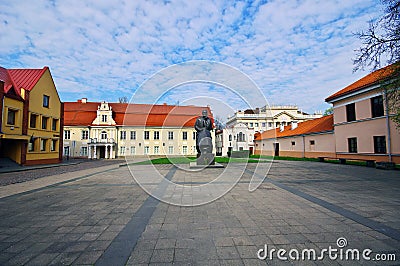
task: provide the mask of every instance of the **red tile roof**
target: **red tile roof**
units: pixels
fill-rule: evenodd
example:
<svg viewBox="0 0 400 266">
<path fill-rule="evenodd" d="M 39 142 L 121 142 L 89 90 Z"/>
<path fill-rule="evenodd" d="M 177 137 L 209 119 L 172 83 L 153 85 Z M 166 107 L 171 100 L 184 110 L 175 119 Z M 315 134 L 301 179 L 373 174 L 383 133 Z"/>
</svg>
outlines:
<svg viewBox="0 0 400 266">
<path fill-rule="evenodd" d="M 33 88 L 46 70 L 49 68 L 45 67 L 42 69 L 6 69 L 0 66 L 0 79 L 5 82 L 4 87 L 6 94 L 13 86 L 17 94 L 21 95 L 21 87 L 29 91 L 33 89 Z"/>
<path fill-rule="evenodd" d="M 176 106 L 163 104 L 163 105 L 138 104 L 116 103 L 107 103 L 111 106 L 113 113 L 113 118 L 117 125 L 134 126 L 148 126 L 181 127 L 193 127 L 197 117 L 201 115 L 203 109 L 207 109 L 212 119 L 212 114 L 209 107 L 191 106 Z M 64 126 L 91 126 L 97 115 L 97 110 L 101 103 L 99 102 L 88 102 L 84 103 L 80 102 L 64 102 Z"/>
<path fill-rule="evenodd" d="M 333 94 L 325 99 L 326 102 L 329 102 L 341 96 L 343 96 L 363 89 L 369 86 L 370 86 L 374 85 L 388 77 L 389 75 L 393 73 L 394 68 L 396 64 L 391 64 L 393 65 L 390 65 L 375 71 L 369 74 L 348 86 L 337 92 Z"/>
<path fill-rule="evenodd" d="M 297 127 L 293 130 L 291 129 L 291 125 L 285 126 L 283 131 L 281 132 L 279 128 L 274 129 L 266 131 L 260 134 L 255 135 L 255 140 L 259 140 L 266 139 L 286 137 L 307 134 L 325 132 L 333 130 L 333 115 L 329 115 L 323 117 L 299 123 Z"/>
</svg>

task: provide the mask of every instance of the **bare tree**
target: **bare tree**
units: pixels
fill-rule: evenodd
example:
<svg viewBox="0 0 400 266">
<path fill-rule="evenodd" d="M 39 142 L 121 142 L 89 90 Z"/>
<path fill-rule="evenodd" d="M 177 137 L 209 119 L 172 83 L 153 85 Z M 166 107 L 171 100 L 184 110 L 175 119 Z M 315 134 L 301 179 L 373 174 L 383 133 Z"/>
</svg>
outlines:
<svg viewBox="0 0 400 266">
<path fill-rule="evenodd" d="M 400 0 L 380 0 L 385 7 L 385 12 L 383 16 L 374 21 L 370 21 L 368 30 L 359 32 L 355 34 L 358 38 L 362 40 L 362 46 L 356 50 L 356 57 L 353 62 L 355 71 L 368 67 L 372 70 L 376 70 L 386 65 L 390 65 L 389 75 L 387 71 L 382 71 L 383 76 L 380 79 L 381 85 L 385 92 L 388 110 L 393 115 L 392 119 L 396 124 L 400 128 L 400 39 Z"/>
</svg>

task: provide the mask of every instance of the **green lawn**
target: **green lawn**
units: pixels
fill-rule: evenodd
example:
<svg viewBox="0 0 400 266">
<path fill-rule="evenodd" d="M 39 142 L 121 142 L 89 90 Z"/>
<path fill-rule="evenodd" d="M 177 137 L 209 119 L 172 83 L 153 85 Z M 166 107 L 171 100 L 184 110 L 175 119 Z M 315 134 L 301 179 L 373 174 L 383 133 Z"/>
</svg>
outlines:
<svg viewBox="0 0 400 266">
<path fill-rule="evenodd" d="M 196 157 L 172 157 L 170 158 L 158 158 L 141 162 L 135 163 L 136 164 L 142 165 L 155 164 L 188 164 L 192 162 L 196 161 Z M 253 163 L 264 162 L 268 160 L 259 160 L 248 158 L 237 158 L 219 157 L 215 157 L 215 162 L 220 163 L 231 163 L 229 162 L 238 163 Z"/>
</svg>

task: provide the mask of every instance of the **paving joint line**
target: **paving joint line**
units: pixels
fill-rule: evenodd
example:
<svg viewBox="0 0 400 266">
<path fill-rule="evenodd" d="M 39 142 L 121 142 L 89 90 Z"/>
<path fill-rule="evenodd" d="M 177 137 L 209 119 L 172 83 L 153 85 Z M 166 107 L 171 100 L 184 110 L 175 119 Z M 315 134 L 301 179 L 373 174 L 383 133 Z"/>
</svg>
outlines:
<svg viewBox="0 0 400 266">
<path fill-rule="evenodd" d="M 151 195 L 142 203 L 140 208 L 133 215 L 131 219 L 119 233 L 95 263 L 96 266 L 121 265 L 125 265 L 136 246 L 137 242 L 145 230 L 148 223 L 160 201 Z M 174 165 L 165 176 L 166 179 L 171 180 L 178 168 Z M 162 193 L 167 189 L 167 182 L 161 182 L 157 190 L 157 193 Z"/>
<path fill-rule="evenodd" d="M 384 224 L 370 219 L 362 216 L 352 211 L 346 209 L 337 205 L 321 199 L 317 197 L 311 195 L 289 186 L 283 184 L 275 180 L 266 177 L 263 182 L 268 182 L 280 188 L 300 197 L 327 209 L 331 211 L 341 215 L 358 223 L 365 226 L 370 228 L 389 237 L 398 241 L 400 241 L 400 231 Z M 249 173 L 254 174 L 262 178 L 264 178 L 263 176 L 252 171 L 248 169 L 244 170 Z"/>
</svg>

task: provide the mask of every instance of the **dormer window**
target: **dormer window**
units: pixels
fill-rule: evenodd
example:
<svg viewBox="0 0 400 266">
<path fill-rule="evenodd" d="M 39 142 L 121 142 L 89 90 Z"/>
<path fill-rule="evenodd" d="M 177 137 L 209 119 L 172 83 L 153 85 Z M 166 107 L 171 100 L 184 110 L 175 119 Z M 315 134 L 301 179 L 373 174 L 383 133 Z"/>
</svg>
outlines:
<svg viewBox="0 0 400 266">
<path fill-rule="evenodd" d="M 107 122 L 107 115 L 102 115 L 102 122 Z"/>
</svg>

